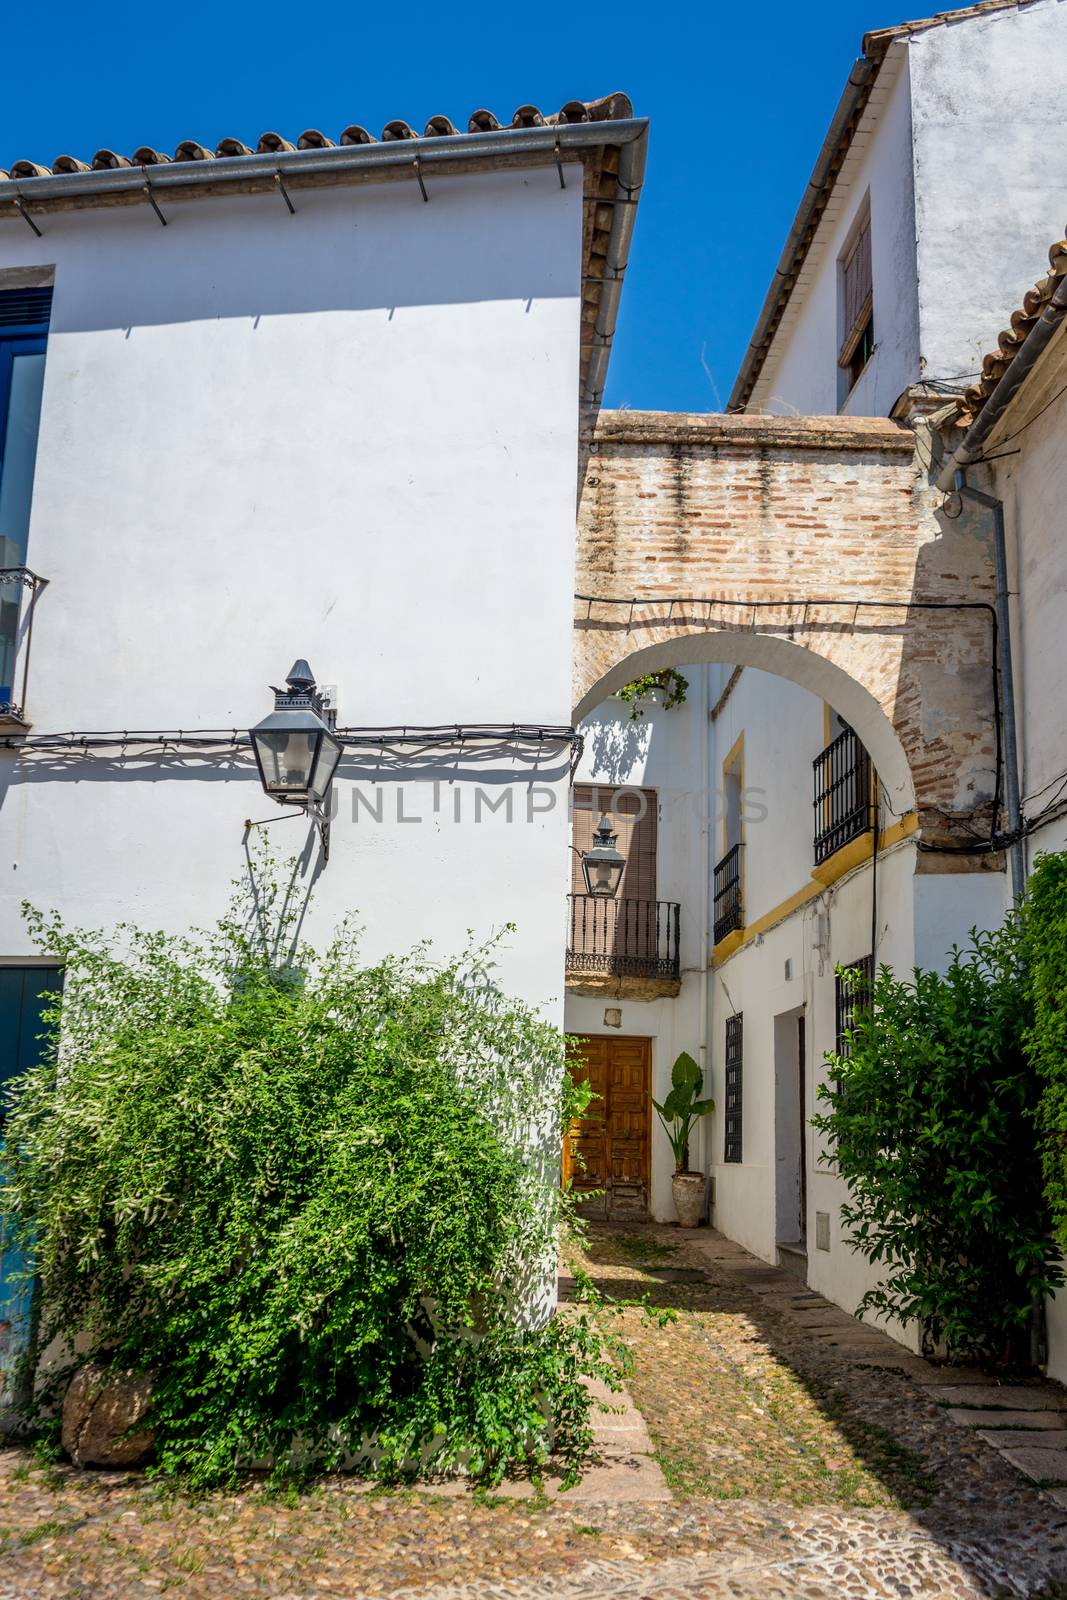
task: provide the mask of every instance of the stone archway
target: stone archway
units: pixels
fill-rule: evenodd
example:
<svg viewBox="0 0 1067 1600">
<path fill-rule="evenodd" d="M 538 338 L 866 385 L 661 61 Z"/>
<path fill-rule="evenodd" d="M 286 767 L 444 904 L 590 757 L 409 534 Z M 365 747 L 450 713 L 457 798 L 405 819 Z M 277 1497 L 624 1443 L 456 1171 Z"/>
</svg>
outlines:
<svg viewBox="0 0 1067 1600">
<path fill-rule="evenodd" d="M 914 432 L 884 419 L 795 418 L 603 412 L 589 444 L 580 508 L 576 581 L 574 696 L 576 718 L 630 677 L 676 660 L 728 661 L 779 673 L 830 701 L 852 722 L 870 751 L 896 810 L 916 809 L 927 844 L 971 842 L 988 829 L 997 773 L 991 553 L 978 523 L 948 521 L 918 459 Z"/>
</svg>

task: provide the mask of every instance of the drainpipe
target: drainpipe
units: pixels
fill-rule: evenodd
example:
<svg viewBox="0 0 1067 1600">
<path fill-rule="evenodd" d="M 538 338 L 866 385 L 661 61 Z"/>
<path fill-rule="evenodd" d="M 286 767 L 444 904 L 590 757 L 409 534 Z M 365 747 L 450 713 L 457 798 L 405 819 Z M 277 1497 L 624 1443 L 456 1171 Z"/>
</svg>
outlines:
<svg viewBox="0 0 1067 1600">
<path fill-rule="evenodd" d="M 1019 901 L 1025 889 L 1025 879 L 1015 701 L 1013 675 L 1005 532 L 1004 527 L 1003 502 L 998 498 L 967 484 L 965 467 L 957 467 L 954 474 L 954 488 L 961 496 L 991 511 L 993 519 L 993 537 L 1002 701 L 1006 806 L 1009 830 L 1012 836 L 1009 852 L 1013 899 Z"/>
<path fill-rule="evenodd" d="M 701 725 L 701 779 L 705 792 L 701 808 L 701 861 L 699 881 L 701 885 L 700 968 L 698 991 L 699 1017 L 699 1063 L 704 1077 L 705 1095 L 711 1091 L 711 1074 L 708 1048 L 710 987 L 709 982 L 711 870 L 710 840 L 712 824 L 707 803 L 710 774 L 710 665 L 702 666 Z M 710 1164 L 710 1118 L 701 1118 L 702 1150 L 702 1169 L 707 1180 Z M 705 1212 L 710 1214 L 710 1207 L 706 1202 Z"/>
</svg>

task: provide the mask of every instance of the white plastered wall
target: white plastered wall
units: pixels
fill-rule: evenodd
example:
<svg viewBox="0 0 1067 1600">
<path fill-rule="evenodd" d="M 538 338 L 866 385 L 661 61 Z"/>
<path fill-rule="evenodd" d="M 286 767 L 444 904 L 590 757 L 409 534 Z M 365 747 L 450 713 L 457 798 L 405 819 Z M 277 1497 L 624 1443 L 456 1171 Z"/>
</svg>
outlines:
<svg viewBox="0 0 1067 1600">
<path fill-rule="evenodd" d="M 295 218 L 270 194 L 173 204 L 164 230 L 146 206 L 50 216 L 40 241 L 20 221 L 0 223 L 0 270 L 54 267 L 55 288 L 29 545 L 29 563 L 51 581 L 36 610 L 28 704 L 35 730 L 249 728 L 270 709 L 269 691 L 299 654 L 337 691 L 341 724 L 569 721 L 581 228 L 581 170 L 571 167 L 563 190 L 553 169 L 437 179 L 426 205 L 412 183 L 321 189 L 301 194 Z M 568 750 L 346 760 L 337 784 L 338 816 L 305 931 L 322 943 L 344 913 L 362 920 L 370 957 L 429 937 L 443 954 L 516 921 L 498 957 L 497 980 L 562 1020 L 562 935 L 566 874 Z M 0 956 L 32 953 L 18 910 L 23 897 L 87 926 L 129 919 L 177 930 L 214 919 L 244 867 L 243 819 L 282 814 L 265 801 L 251 762 L 164 755 L 141 760 L 113 749 L 101 757 L 0 755 Z M 304 824 L 290 820 L 269 834 L 282 855 L 305 844 Z M 354 788 L 370 803 L 352 821 Z"/>
</svg>

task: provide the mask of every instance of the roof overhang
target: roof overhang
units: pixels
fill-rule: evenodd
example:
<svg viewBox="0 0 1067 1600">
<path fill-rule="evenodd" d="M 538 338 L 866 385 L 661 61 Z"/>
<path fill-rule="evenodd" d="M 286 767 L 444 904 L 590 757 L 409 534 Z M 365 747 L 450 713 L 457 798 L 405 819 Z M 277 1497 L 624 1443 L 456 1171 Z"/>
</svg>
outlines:
<svg viewBox="0 0 1067 1600">
<path fill-rule="evenodd" d="M 563 165 L 579 162 L 585 167 L 581 303 L 581 400 L 588 406 L 600 405 L 646 158 L 648 119 L 628 118 L 399 139 L 388 142 L 246 154 L 18 178 L 0 178 L 0 216 L 44 234 L 49 219 L 68 210 L 168 203 L 238 193 L 293 193 L 329 185 L 405 181 L 419 185 L 428 194 L 432 177 L 516 168 L 556 167 L 564 183 Z"/>
<path fill-rule="evenodd" d="M 1025 10 L 1043 0 L 979 0 L 976 4 L 864 34 L 861 57 L 853 64 L 773 276 L 725 409 L 732 412 L 744 411 L 752 399 L 773 342 L 786 317 L 825 212 L 841 180 L 847 175 L 847 164 L 884 66 L 900 60 L 909 40 L 932 29 L 958 24 L 995 13 Z"/>
</svg>

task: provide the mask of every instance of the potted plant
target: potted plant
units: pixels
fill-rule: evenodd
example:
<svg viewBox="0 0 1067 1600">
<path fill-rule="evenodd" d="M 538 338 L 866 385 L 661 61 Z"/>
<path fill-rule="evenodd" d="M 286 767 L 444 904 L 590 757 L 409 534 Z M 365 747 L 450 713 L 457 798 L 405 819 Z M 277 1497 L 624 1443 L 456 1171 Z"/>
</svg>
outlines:
<svg viewBox="0 0 1067 1600">
<path fill-rule="evenodd" d="M 676 1169 L 672 1179 L 673 1197 L 680 1227 L 695 1227 L 699 1223 L 703 1210 L 705 1178 L 703 1173 L 689 1170 L 689 1139 L 694 1122 L 714 1111 L 714 1100 L 702 1098 L 703 1076 L 697 1062 L 684 1050 L 678 1057 L 672 1069 L 672 1087 L 662 1105 L 653 1098 L 652 1102 L 669 1140 L 675 1157 Z"/>
</svg>

